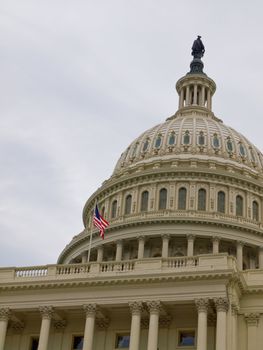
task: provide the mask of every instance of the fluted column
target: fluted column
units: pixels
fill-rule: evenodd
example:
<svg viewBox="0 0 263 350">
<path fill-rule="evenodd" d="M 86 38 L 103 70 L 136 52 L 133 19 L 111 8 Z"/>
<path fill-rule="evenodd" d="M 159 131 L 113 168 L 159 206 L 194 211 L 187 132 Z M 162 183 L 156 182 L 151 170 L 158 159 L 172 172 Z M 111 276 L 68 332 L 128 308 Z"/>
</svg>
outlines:
<svg viewBox="0 0 263 350">
<path fill-rule="evenodd" d="M 204 106 L 205 104 L 205 87 L 206 86 L 202 85 L 201 94 L 201 105 Z"/>
<path fill-rule="evenodd" d="M 196 299 L 195 302 L 198 312 L 198 322 L 197 341 L 197 350 L 207 350 L 207 315 L 209 300 L 206 298 Z"/>
<path fill-rule="evenodd" d="M 196 105 L 197 103 L 197 86 L 195 83 L 194 88 L 194 95 L 193 104 Z"/>
<path fill-rule="evenodd" d="M 130 340 L 129 350 L 139 350 L 140 336 L 141 314 L 143 307 L 141 302 L 130 302 L 129 305 L 132 317 L 131 323 Z"/>
<path fill-rule="evenodd" d="M 237 338 L 238 334 L 237 327 L 237 322 L 238 306 L 236 304 L 232 304 L 231 306 L 232 324 L 232 332 L 231 339 L 232 341 L 231 346 L 231 350 L 238 350 L 237 347 Z"/>
<path fill-rule="evenodd" d="M 84 305 L 83 308 L 86 314 L 86 318 L 84 334 L 83 349 L 84 350 L 93 350 L 93 346 L 94 330 L 95 324 L 96 308 L 96 304 L 86 304 L 88 305 Z"/>
<path fill-rule="evenodd" d="M 207 89 L 207 107 L 210 111 L 212 108 L 212 104 L 211 93 L 210 89 Z"/>
<path fill-rule="evenodd" d="M 180 108 L 182 108 L 184 105 L 184 88 L 182 88 L 180 92 L 179 107 Z"/>
<path fill-rule="evenodd" d="M 237 265 L 238 269 L 242 270 L 243 268 L 243 247 L 244 243 L 242 241 L 238 241 L 237 244 L 236 249 Z"/>
<path fill-rule="evenodd" d="M 102 262 L 103 260 L 103 249 L 104 249 L 103 245 L 102 245 L 98 247 L 97 250 L 97 262 Z"/>
<path fill-rule="evenodd" d="M 258 252 L 259 268 L 262 269 L 263 269 L 263 246 L 261 246 L 257 249 L 259 249 Z"/>
<path fill-rule="evenodd" d="M 161 305 L 160 301 L 151 301 L 147 303 L 147 304 L 150 314 L 149 326 L 148 341 L 147 350 L 157 350 L 158 342 L 158 336 L 159 320 L 159 316 Z"/>
<path fill-rule="evenodd" d="M 220 238 L 216 236 L 215 235 L 212 239 L 213 247 L 213 254 L 218 254 L 219 252 L 219 248 Z"/>
<path fill-rule="evenodd" d="M 50 328 L 53 311 L 53 308 L 50 306 L 44 306 L 39 308 L 42 318 L 40 333 L 39 341 L 38 350 L 48 350 L 48 344 Z"/>
<path fill-rule="evenodd" d="M 194 242 L 195 236 L 191 234 L 187 235 L 187 256 L 193 256 L 194 254 Z"/>
<path fill-rule="evenodd" d="M 145 236 L 139 236 L 138 239 L 138 259 L 143 259 L 144 255 L 144 250 L 145 240 Z"/>
<path fill-rule="evenodd" d="M 245 319 L 247 323 L 247 350 L 258 350 L 259 348 L 259 346 L 257 336 L 258 336 L 257 331 L 260 314 L 258 313 L 248 313 L 250 314 L 245 314 Z"/>
<path fill-rule="evenodd" d="M 0 350 L 4 350 L 5 341 L 7 329 L 8 323 L 9 318 L 11 313 L 9 308 L 1 308 L 0 311 Z"/>
<path fill-rule="evenodd" d="M 228 300 L 225 298 L 219 297 L 221 298 L 215 298 L 214 300 L 217 312 L 217 316 L 216 335 L 216 350 L 226 350 L 226 335 L 227 327 L 226 329 L 227 323 L 226 325 L 227 316 L 228 304 Z"/>
<path fill-rule="evenodd" d="M 165 234 L 163 235 L 162 236 L 162 258 L 168 258 L 169 246 L 169 235 Z"/>
<path fill-rule="evenodd" d="M 117 243 L 116 253 L 116 257 L 115 259 L 116 261 L 120 261 L 122 260 L 122 256 L 123 244 L 122 240 L 118 240 Z"/>
<path fill-rule="evenodd" d="M 190 104 L 190 91 L 189 84 L 186 88 L 186 106 L 189 106 Z"/>
</svg>

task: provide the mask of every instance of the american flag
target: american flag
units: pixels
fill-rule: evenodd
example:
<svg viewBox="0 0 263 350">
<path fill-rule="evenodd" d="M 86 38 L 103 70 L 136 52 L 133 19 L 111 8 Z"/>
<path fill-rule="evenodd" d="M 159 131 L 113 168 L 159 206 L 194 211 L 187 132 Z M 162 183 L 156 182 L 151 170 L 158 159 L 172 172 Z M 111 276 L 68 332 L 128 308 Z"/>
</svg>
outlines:
<svg viewBox="0 0 263 350">
<path fill-rule="evenodd" d="M 104 234 L 105 228 L 109 226 L 109 223 L 100 215 L 97 204 L 96 204 L 93 218 L 93 222 L 94 226 L 96 226 L 100 231 L 100 236 L 103 240 L 104 238 Z"/>
</svg>

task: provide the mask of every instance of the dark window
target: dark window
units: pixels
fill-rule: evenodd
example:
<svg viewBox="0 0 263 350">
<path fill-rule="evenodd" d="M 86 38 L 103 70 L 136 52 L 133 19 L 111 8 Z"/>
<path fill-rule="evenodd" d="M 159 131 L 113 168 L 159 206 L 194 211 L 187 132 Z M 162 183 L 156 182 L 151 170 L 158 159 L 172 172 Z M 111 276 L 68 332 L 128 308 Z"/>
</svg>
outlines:
<svg viewBox="0 0 263 350">
<path fill-rule="evenodd" d="M 198 144 L 202 146 L 205 144 L 205 140 L 204 133 L 201 131 L 198 138 Z"/>
<path fill-rule="evenodd" d="M 83 349 L 83 345 L 84 337 L 82 336 L 74 336 L 73 339 L 73 345 L 72 350 L 81 350 Z"/>
<path fill-rule="evenodd" d="M 243 199 L 239 194 L 236 198 L 236 216 L 243 216 Z"/>
<path fill-rule="evenodd" d="M 253 149 L 251 147 L 250 152 L 253 164 L 254 162 L 255 164 L 256 159 L 255 161 L 255 157 Z"/>
<path fill-rule="evenodd" d="M 213 147 L 215 148 L 219 148 L 220 144 L 219 143 L 219 139 L 217 135 L 218 134 L 214 134 L 213 139 Z"/>
<path fill-rule="evenodd" d="M 115 347 L 116 349 L 129 348 L 130 340 L 130 335 L 128 334 L 117 334 L 116 336 Z"/>
<path fill-rule="evenodd" d="M 160 148 L 162 139 L 161 136 L 158 136 L 155 142 L 155 148 Z"/>
<path fill-rule="evenodd" d="M 239 151 L 241 156 L 244 157 L 245 157 L 246 153 L 245 154 L 245 149 L 242 143 L 240 143 L 239 146 Z"/>
<path fill-rule="evenodd" d="M 164 188 L 160 190 L 159 195 L 159 209 L 166 209 L 167 203 L 167 190 Z"/>
<path fill-rule="evenodd" d="M 178 200 L 178 209 L 185 210 L 186 208 L 186 200 L 187 192 L 186 188 L 181 188 L 179 189 Z"/>
<path fill-rule="evenodd" d="M 198 210 L 202 210 L 202 211 L 206 210 L 206 190 L 204 189 L 199 189 L 198 194 Z"/>
<path fill-rule="evenodd" d="M 136 144 L 134 146 L 132 153 L 132 157 L 135 157 L 137 150 L 138 146 L 138 142 L 136 142 Z"/>
<path fill-rule="evenodd" d="M 179 331 L 178 340 L 178 346 L 194 346 L 195 344 L 195 331 L 193 330 L 188 330 L 184 331 Z"/>
<path fill-rule="evenodd" d="M 132 197 L 131 195 L 128 195 L 125 200 L 125 214 L 129 214 L 131 213 Z"/>
<path fill-rule="evenodd" d="M 253 220 L 254 220 L 258 221 L 259 219 L 259 206 L 257 202 L 255 201 L 253 201 Z"/>
<path fill-rule="evenodd" d="M 111 217 L 114 218 L 116 217 L 117 213 L 117 200 L 114 200 L 112 204 Z"/>
<path fill-rule="evenodd" d="M 223 191 L 219 191 L 221 192 L 218 192 L 217 199 L 217 211 L 223 213 L 225 213 L 225 193 Z"/>
<path fill-rule="evenodd" d="M 230 139 L 229 137 L 227 140 L 227 144 L 226 142 L 228 152 L 231 152 L 229 153 L 233 152 L 233 144 L 231 140 Z"/>
<path fill-rule="evenodd" d="M 144 191 L 141 196 L 141 211 L 147 211 L 148 209 L 148 203 L 149 195 L 148 191 Z"/>
<path fill-rule="evenodd" d="M 169 137 L 169 143 L 168 141 L 169 145 L 174 145 L 175 143 L 175 134 L 173 133 L 171 133 Z"/>
<path fill-rule="evenodd" d="M 143 152 L 147 152 L 146 151 L 148 147 L 149 143 L 148 138 L 144 143 L 143 148 Z"/>
<path fill-rule="evenodd" d="M 190 138 L 189 131 L 186 131 L 183 138 L 183 144 L 188 145 L 190 142 Z"/>
<path fill-rule="evenodd" d="M 30 350 L 36 350 L 38 349 L 39 339 L 38 337 L 32 337 L 30 343 Z"/>
</svg>

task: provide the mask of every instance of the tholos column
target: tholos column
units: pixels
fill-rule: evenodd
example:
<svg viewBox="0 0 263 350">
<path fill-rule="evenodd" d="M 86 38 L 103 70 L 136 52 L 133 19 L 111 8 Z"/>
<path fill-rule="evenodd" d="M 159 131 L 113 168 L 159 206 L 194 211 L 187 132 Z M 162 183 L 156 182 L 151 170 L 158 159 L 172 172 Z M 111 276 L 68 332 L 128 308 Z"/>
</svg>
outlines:
<svg viewBox="0 0 263 350">
<path fill-rule="evenodd" d="M 83 348 L 83 350 L 93 350 L 93 346 L 94 330 L 95 324 L 96 308 L 96 304 L 88 304 L 83 306 L 84 310 L 86 313 L 86 318 L 84 335 Z"/>
<path fill-rule="evenodd" d="M 98 247 L 97 252 L 97 262 L 102 262 L 103 260 L 103 245 L 102 245 Z"/>
<path fill-rule="evenodd" d="M 215 235 L 212 239 L 213 247 L 213 254 L 218 254 L 219 252 L 219 248 L 220 238 L 216 236 Z"/>
<path fill-rule="evenodd" d="M 259 322 L 260 314 L 258 313 L 250 313 L 245 315 L 245 319 L 247 323 L 247 350 L 257 350 L 260 348 L 259 345 L 257 334 L 258 322 Z"/>
<path fill-rule="evenodd" d="M 226 330 L 227 332 L 226 324 L 227 316 L 228 304 L 228 300 L 225 298 L 220 298 L 215 298 L 214 300 L 217 312 L 217 316 L 216 335 L 216 350 L 226 350 Z"/>
<path fill-rule="evenodd" d="M 168 258 L 169 246 L 169 235 L 165 234 L 163 235 L 162 236 L 162 258 Z"/>
<path fill-rule="evenodd" d="M 117 243 L 116 251 L 116 255 L 115 260 L 117 261 L 121 261 L 122 259 L 122 253 L 123 245 L 122 240 L 118 240 Z"/>
<path fill-rule="evenodd" d="M 160 301 L 151 301 L 147 303 L 147 304 L 150 314 L 149 326 L 148 341 L 147 350 L 157 350 L 158 344 L 158 340 L 159 320 L 159 316 L 161 305 Z"/>
<path fill-rule="evenodd" d="M 141 302 L 132 302 L 129 304 L 132 317 L 131 323 L 130 340 L 129 350 L 139 350 L 140 336 L 141 313 L 143 308 L 143 307 Z"/>
<path fill-rule="evenodd" d="M 208 299 L 200 298 L 202 299 L 197 299 L 195 302 L 198 312 L 198 322 L 197 341 L 197 350 L 207 350 L 207 314 L 209 301 Z"/>
<path fill-rule="evenodd" d="M 139 236 L 138 239 L 138 259 L 143 259 L 144 255 L 144 248 L 145 240 L 145 236 Z"/>
<path fill-rule="evenodd" d="M 239 242 L 238 240 L 236 249 L 237 265 L 238 269 L 242 270 L 243 268 L 243 247 L 244 243 L 240 241 Z"/>
<path fill-rule="evenodd" d="M 10 312 L 9 308 L 1 308 L 0 311 L 0 350 L 4 350 L 5 341 L 7 329 L 9 317 L 10 317 Z"/>
<path fill-rule="evenodd" d="M 187 235 L 187 256 L 193 256 L 194 254 L 194 242 L 195 236 L 191 234 Z"/>
<path fill-rule="evenodd" d="M 263 246 L 261 246 L 260 245 L 258 254 L 259 268 L 262 269 L 263 269 Z"/>
<path fill-rule="evenodd" d="M 38 350 L 48 350 L 48 344 L 50 328 L 53 311 L 53 308 L 50 306 L 44 306 L 39 308 L 40 312 L 42 316 L 42 319 L 40 333 L 39 341 Z"/>
</svg>

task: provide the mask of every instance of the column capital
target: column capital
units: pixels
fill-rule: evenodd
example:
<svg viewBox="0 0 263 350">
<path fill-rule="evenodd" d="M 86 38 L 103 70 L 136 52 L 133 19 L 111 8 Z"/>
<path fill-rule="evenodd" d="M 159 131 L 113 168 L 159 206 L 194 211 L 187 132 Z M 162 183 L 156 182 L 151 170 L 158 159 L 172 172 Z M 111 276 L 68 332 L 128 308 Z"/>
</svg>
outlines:
<svg viewBox="0 0 263 350">
<path fill-rule="evenodd" d="M 235 303 L 231 303 L 231 310 L 232 316 L 236 316 L 238 314 L 239 308 L 237 304 Z"/>
<path fill-rule="evenodd" d="M 116 245 L 122 245 L 123 244 L 123 240 L 121 239 L 119 239 L 116 241 Z"/>
<path fill-rule="evenodd" d="M 239 246 L 243 247 L 245 244 L 246 243 L 240 240 L 239 240 L 235 242 L 237 243 L 236 244 Z"/>
<path fill-rule="evenodd" d="M 8 321 L 11 315 L 11 312 L 9 308 L 0 308 L 0 321 Z"/>
<path fill-rule="evenodd" d="M 193 234 L 187 234 L 186 237 L 187 235 L 187 240 L 195 240 L 196 236 Z"/>
<path fill-rule="evenodd" d="M 129 303 L 130 310 L 132 315 L 141 315 L 142 309 L 143 311 L 143 306 L 142 302 L 136 301 L 134 301 Z"/>
<path fill-rule="evenodd" d="M 11 323 L 11 327 L 14 333 L 19 334 L 23 332 L 21 331 L 23 331 L 25 327 L 25 323 L 22 321 L 14 321 L 12 322 Z"/>
<path fill-rule="evenodd" d="M 263 245 L 262 245 L 258 247 L 258 250 L 262 252 L 263 252 Z"/>
<path fill-rule="evenodd" d="M 105 330 L 109 327 L 110 321 L 111 320 L 107 317 L 103 318 L 96 318 L 96 326 L 101 330 Z"/>
<path fill-rule="evenodd" d="M 199 314 L 199 312 L 203 312 L 207 313 L 209 304 L 209 299 L 207 298 L 198 298 L 200 299 L 195 299 L 195 304 L 197 308 L 198 312 Z"/>
<path fill-rule="evenodd" d="M 42 319 L 49 319 L 49 321 L 52 317 L 54 311 L 52 306 L 40 306 L 39 309 L 40 313 L 42 317 Z"/>
<path fill-rule="evenodd" d="M 63 332 L 65 329 L 67 325 L 67 321 L 63 319 L 62 320 L 58 320 L 54 322 L 54 327 L 57 332 Z"/>
<path fill-rule="evenodd" d="M 97 306 L 94 302 L 94 304 L 87 304 L 83 305 L 83 308 L 86 314 L 86 317 L 93 316 L 95 317 L 96 313 Z"/>
<path fill-rule="evenodd" d="M 163 240 L 167 239 L 167 241 L 170 237 L 170 235 L 168 234 L 161 234 L 161 236 Z"/>
<path fill-rule="evenodd" d="M 244 316 L 248 326 L 258 326 L 259 318 L 260 318 L 260 314 L 258 313 L 246 313 Z"/>
<path fill-rule="evenodd" d="M 221 238 L 220 236 L 212 236 L 212 242 L 220 242 Z"/>
<path fill-rule="evenodd" d="M 228 299 L 223 297 L 213 298 L 216 308 L 217 312 L 223 311 L 227 312 L 229 305 Z"/>
<path fill-rule="evenodd" d="M 162 328 L 169 328 L 169 327 L 171 323 L 172 319 L 173 318 L 169 315 L 161 317 L 160 316 L 159 323 L 159 327 Z"/>
<path fill-rule="evenodd" d="M 159 301 L 149 301 L 145 304 L 147 304 L 148 309 L 151 315 L 152 314 L 159 314 L 161 309 L 161 302 Z"/>
<path fill-rule="evenodd" d="M 147 238 L 143 235 L 138 235 L 137 237 L 138 241 L 145 241 L 146 239 Z"/>
</svg>

